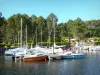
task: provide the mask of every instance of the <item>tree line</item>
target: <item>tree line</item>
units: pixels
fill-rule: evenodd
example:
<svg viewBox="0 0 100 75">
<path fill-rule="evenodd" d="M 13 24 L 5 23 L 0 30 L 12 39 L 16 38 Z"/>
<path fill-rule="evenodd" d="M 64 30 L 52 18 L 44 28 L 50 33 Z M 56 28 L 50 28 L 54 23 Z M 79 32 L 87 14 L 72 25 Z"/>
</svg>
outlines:
<svg viewBox="0 0 100 75">
<path fill-rule="evenodd" d="M 54 13 L 50 13 L 47 17 L 48 18 L 45 18 L 42 16 L 37 17 L 37 16 L 33 14 L 32 16 L 28 16 L 27 14 L 23 14 L 17 13 L 19 14 L 15 14 L 11 16 L 7 19 L 5 19 L 1 14 L 0 17 L 0 43 L 10 44 L 14 44 L 19 42 L 21 35 L 20 37 L 21 29 L 21 17 L 22 19 L 22 32 L 23 38 L 22 36 L 23 42 L 24 44 L 26 40 L 26 25 L 27 27 L 27 41 L 28 43 L 32 43 L 36 44 L 36 42 L 50 42 L 48 41 L 53 42 L 54 42 L 54 31 L 55 33 L 55 42 L 65 42 L 68 37 L 73 38 L 75 38 L 79 40 L 83 40 L 87 38 L 96 37 L 100 37 L 100 20 L 90 20 L 84 21 L 80 19 L 82 18 L 79 18 L 79 17 L 74 20 L 69 19 L 69 20 L 64 23 L 56 23 L 58 22 L 58 18 L 57 17 Z M 54 28 L 55 26 L 55 30 Z M 37 41 L 36 40 L 37 38 Z"/>
</svg>

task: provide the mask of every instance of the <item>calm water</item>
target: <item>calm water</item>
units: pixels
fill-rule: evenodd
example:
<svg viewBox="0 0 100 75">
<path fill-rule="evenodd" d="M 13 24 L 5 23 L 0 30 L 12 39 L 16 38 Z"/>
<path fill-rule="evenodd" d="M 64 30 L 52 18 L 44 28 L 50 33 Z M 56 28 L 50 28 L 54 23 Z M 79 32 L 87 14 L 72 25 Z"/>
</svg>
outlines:
<svg viewBox="0 0 100 75">
<path fill-rule="evenodd" d="M 6 58 L 4 55 L 0 55 L 0 75 L 100 75 L 100 52 L 95 52 L 91 53 L 87 53 L 86 58 L 84 59 L 72 59 L 56 60 L 45 61 L 35 62 L 23 62 L 18 60 L 16 61 L 12 61 L 10 56 L 6 56 Z"/>
</svg>

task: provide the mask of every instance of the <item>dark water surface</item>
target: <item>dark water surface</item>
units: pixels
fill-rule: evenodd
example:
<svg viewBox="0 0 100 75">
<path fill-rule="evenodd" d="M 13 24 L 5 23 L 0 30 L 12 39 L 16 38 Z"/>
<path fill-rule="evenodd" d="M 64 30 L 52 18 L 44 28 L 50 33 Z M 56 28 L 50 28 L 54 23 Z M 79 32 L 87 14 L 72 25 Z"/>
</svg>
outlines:
<svg viewBox="0 0 100 75">
<path fill-rule="evenodd" d="M 17 60 L 16 61 L 12 61 L 10 56 L 6 56 L 6 58 L 4 55 L 0 55 L 0 75 L 100 75 L 100 52 L 93 52 L 91 53 L 87 53 L 86 57 L 84 58 L 86 59 L 72 59 L 56 60 L 43 61 L 35 62 L 25 62 Z"/>
</svg>

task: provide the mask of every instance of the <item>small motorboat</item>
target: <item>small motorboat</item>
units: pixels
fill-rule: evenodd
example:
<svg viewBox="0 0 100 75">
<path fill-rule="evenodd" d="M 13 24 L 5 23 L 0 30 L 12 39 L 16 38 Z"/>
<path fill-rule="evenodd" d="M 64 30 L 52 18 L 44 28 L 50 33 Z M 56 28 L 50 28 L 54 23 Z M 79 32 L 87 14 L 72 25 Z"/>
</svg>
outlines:
<svg viewBox="0 0 100 75">
<path fill-rule="evenodd" d="M 61 56 L 62 59 L 80 59 L 85 57 L 85 54 L 77 51 L 78 50 L 74 51 L 65 51 Z"/>
<path fill-rule="evenodd" d="M 47 57 L 48 56 L 42 53 L 29 53 L 23 56 L 23 61 L 37 61 L 46 60 Z"/>
<path fill-rule="evenodd" d="M 80 59 L 85 57 L 86 56 L 82 53 L 70 53 L 72 54 L 62 55 L 61 54 L 61 58 L 64 59 Z"/>
</svg>

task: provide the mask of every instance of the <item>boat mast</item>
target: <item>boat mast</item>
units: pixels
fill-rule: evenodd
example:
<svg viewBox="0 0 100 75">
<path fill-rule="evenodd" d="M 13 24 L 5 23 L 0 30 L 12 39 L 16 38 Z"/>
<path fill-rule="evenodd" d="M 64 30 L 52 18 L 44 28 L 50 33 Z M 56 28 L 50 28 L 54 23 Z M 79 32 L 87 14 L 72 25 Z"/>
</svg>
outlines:
<svg viewBox="0 0 100 75">
<path fill-rule="evenodd" d="M 37 25 L 36 27 L 36 47 L 37 45 Z"/>
<path fill-rule="evenodd" d="M 51 31 L 49 25 L 47 25 L 48 27 L 48 38 L 47 43 L 48 41 L 48 46 L 50 49 L 50 37 Z"/>
<path fill-rule="evenodd" d="M 53 21 L 54 31 L 54 47 L 55 45 L 55 22 L 53 17 Z"/>
<path fill-rule="evenodd" d="M 27 46 L 27 24 L 26 26 L 26 48 Z"/>
<path fill-rule="evenodd" d="M 42 26 L 41 28 L 41 47 L 42 45 Z"/>
<path fill-rule="evenodd" d="M 53 21 L 54 33 L 54 42 L 53 51 L 53 55 L 54 53 L 54 49 L 56 44 L 55 43 L 55 21 L 53 17 Z"/>
<path fill-rule="evenodd" d="M 19 39 L 19 34 L 20 32 L 18 30 L 18 48 L 19 46 L 19 42 L 20 44 Z"/>
<path fill-rule="evenodd" d="M 21 38 L 21 42 L 20 46 L 22 47 L 22 17 L 21 19 L 21 36 L 20 40 Z"/>
</svg>

